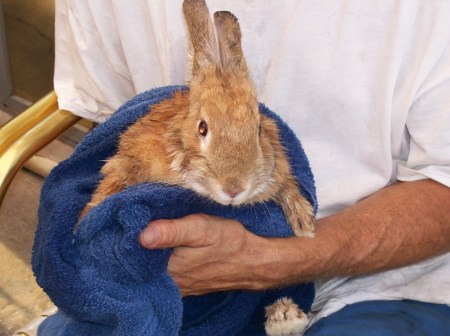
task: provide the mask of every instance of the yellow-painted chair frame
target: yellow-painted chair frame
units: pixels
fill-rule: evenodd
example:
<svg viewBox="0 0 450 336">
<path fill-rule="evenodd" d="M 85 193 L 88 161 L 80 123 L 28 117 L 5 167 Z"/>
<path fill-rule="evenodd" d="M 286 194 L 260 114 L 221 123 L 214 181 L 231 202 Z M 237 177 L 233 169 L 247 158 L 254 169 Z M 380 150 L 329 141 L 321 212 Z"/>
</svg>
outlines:
<svg viewBox="0 0 450 336">
<path fill-rule="evenodd" d="M 69 111 L 58 109 L 56 94 L 52 91 L 19 115 L 0 127 L 0 207 L 10 184 L 18 170 L 22 167 L 25 162 L 40 150 L 55 139 L 65 131 L 81 120 L 81 117 L 75 115 Z"/>
</svg>

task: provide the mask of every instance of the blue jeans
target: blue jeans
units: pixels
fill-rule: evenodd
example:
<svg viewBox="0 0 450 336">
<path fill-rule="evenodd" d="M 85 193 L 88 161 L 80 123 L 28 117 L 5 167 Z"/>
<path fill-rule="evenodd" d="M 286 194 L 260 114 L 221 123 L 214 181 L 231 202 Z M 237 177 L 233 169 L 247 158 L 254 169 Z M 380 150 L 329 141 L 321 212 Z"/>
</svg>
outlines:
<svg viewBox="0 0 450 336">
<path fill-rule="evenodd" d="M 401 301 L 371 301 L 352 304 L 329 316 L 319 321 L 310 328 L 305 334 L 305 336 L 418 336 L 450 336 L 450 307 L 447 305 L 433 304 L 407 300 Z"/>
<path fill-rule="evenodd" d="M 415 301 L 404 300 L 402 301 L 371 301 L 353 304 L 348 306 L 333 314 L 319 321 L 315 324 L 306 332 L 305 336 L 450 336 L 450 307 L 446 305 L 424 303 Z M 58 312 L 57 314 L 49 318 L 42 323 L 39 329 L 38 336 L 50 336 L 57 335 L 59 330 L 68 321 L 68 317 L 62 312 Z M 265 335 L 261 330 L 261 336 Z"/>
</svg>

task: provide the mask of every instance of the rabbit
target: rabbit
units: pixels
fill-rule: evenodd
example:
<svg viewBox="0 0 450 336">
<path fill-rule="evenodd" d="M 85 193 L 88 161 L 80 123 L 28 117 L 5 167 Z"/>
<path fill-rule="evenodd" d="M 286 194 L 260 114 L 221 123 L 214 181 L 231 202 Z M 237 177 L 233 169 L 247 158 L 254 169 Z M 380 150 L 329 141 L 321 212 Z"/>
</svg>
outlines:
<svg viewBox="0 0 450 336">
<path fill-rule="evenodd" d="M 283 336 L 287 335 L 294 336 L 299 336 L 303 335 L 309 323 L 309 320 L 306 314 L 289 298 L 284 297 L 279 299 L 269 306 L 265 308 L 266 312 L 266 321 L 264 327 L 268 336 Z"/>
<path fill-rule="evenodd" d="M 101 171 L 103 177 L 93 194 L 92 198 L 82 213 L 82 217 L 93 207 L 110 195 L 121 191 L 128 186 L 144 182 L 159 182 L 188 188 L 221 204 L 234 206 L 274 200 L 281 206 L 296 236 L 314 237 L 314 216 L 312 207 L 306 198 L 301 195 L 296 178 L 292 175 L 288 159 L 280 142 L 278 129 L 275 122 L 259 112 L 255 89 L 249 75 L 240 42 L 241 36 L 239 25 L 235 16 L 229 12 L 223 11 L 214 13 L 215 24 L 218 34 L 220 61 L 217 56 L 214 31 L 205 2 L 186 0 L 183 6 L 193 49 L 191 57 L 192 78 L 189 84 L 189 92 L 176 92 L 173 97 L 152 106 L 150 113 L 142 117 L 125 131 L 120 137 L 117 153 L 107 160 Z"/>
<path fill-rule="evenodd" d="M 255 89 L 250 77 L 241 47 L 241 33 L 237 19 L 231 12 L 223 11 L 214 13 L 214 21 L 217 32 L 218 45 L 215 40 L 215 32 L 204 0 L 184 0 L 183 9 L 191 41 L 191 78 L 188 83 L 189 91 L 178 91 L 171 98 L 151 106 L 151 112 L 141 118 L 121 135 L 116 154 L 107 160 L 101 171 L 103 177 L 93 194 L 92 198 L 81 214 L 80 219 L 93 207 L 97 205 L 110 195 L 121 191 L 128 186 L 143 182 L 156 182 L 188 188 L 221 204 L 235 206 L 273 200 L 280 205 L 296 236 L 314 237 L 314 215 L 312 206 L 306 198 L 301 195 L 296 178 L 292 175 L 288 159 L 280 142 L 279 132 L 275 121 L 262 115 L 259 110 Z M 283 311 L 284 304 L 279 305 Z"/>
</svg>

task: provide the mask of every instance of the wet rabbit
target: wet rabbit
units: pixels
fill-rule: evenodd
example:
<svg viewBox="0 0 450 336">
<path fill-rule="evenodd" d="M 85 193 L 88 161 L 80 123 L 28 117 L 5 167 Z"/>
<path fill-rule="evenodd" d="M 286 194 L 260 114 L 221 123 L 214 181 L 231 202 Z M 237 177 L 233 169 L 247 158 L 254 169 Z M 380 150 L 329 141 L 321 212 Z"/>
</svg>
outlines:
<svg viewBox="0 0 450 336">
<path fill-rule="evenodd" d="M 229 12 L 218 12 L 214 14 L 215 24 L 218 34 L 220 59 L 218 58 L 213 25 L 204 1 L 185 1 L 183 7 L 190 35 L 193 52 L 191 56 L 192 78 L 189 83 L 189 92 L 177 92 L 173 97 L 151 107 L 151 112 L 140 119 L 121 135 L 117 153 L 107 161 L 101 171 L 103 176 L 89 203 L 83 211 L 82 215 L 110 195 L 121 191 L 128 186 L 143 182 L 161 182 L 191 189 L 224 205 L 238 205 L 275 200 L 282 208 L 296 236 L 312 237 L 314 233 L 314 219 L 312 205 L 300 194 L 298 184 L 290 169 L 289 163 L 279 139 L 278 129 L 274 121 L 259 112 L 255 90 L 247 69 L 240 43 L 241 37 L 239 25 L 234 15 Z"/>
<path fill-rule="evenodd" d="M 188 92 L 178 91 L 173 97 L 151 107 L 151 112 L 141 118 L 121 135 L 117 153 L 106 162 L 101 171 L 103 177 L 88 204 L 83 211 L 81 217 L 111 194 L 119 192 L 128 186 L 143 182 L 158 182 L 186 187 L 223 205 L 240 205 L 273 200 L 281 206 L 295 235 L 309 237 L 314 236 L 314 217 L 312 205 L 300 194 L 297 181 L 290 171 L 290 165 L 280 141 L 278 129 L 274 121 L 259 112 L 255 89 L 250 77 L 241 47 L 241 34 L 239 25 L 234 15 L 229 12 L 215 12 L 214 19 L 218 40 L 216 44 L 214 28 L 204 0 L 185 0 L 183 8 L 189 32 L 192 47 L 191 62 L 192 75 Z M 281 301 L 266 309 L 269 315 L 266 326 L 269 333 L 286 328 L 280 325 L 289 322 L 290 317 L 300 319 L 304 314 L 290 301 Z"/>
</svg>

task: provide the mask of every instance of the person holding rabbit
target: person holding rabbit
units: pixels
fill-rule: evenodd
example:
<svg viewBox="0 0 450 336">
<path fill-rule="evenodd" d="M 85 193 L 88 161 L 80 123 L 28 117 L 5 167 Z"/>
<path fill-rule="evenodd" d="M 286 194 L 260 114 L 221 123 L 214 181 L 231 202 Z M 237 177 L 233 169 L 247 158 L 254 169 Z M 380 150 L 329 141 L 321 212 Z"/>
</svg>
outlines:
<svg viewBox="0 0 450 336">
<path fill-rule="evenodd" d="M 306 335 L 337 335 L 337 323 L 346 331 L 367 311 L 364 303 L 370 304 L 368 311 L 379 335 L 405 334 L 405 325 L 413 325 L 418 335 L 443 335 L 442 330 L 450 330 L 450 216 L 450 94 L 450 30 L 441 13 L 450 11 L 447 3 L 422 4 L 400 2 L 384 6 L 350 4 L 346 10 L 337 5 L 335 13 L 328 9 L 292 14 L 303 29 L 314 29 L 311 37 L 304 32 L 291 32 L 278 55 L 277 63 L 269 71 L 267 86 L 261 91 L 282 89 L 271 96 L 283 96 L 285 101 L 278 101 L 301 138 L 310 156 L 318 187 L 320 209 L 314 239 L 295 237 L 283 239 L 271 239 L 255 236 L 237 222 L 200 214 L 176 220 L 154 221 L 140 236 L 141 245 L 149 249 L 171 247 L 176 248 L 169 264 L 169 271 L 185 295 L 197 295 L 217 291 L 236 289 L 260 290 L 315 280 L 317 293 L 311 316 L 313 325 Z M 385 313 L 389 311 L 396 323 L 386 322 Z M 287 41 L 299 43 L 298 55 Z M 351 335 L 370 335 L 365 329 Z M 351 314 L 346 325 L 341 314 Z M 318 22 L 326 23 L 325 27 L 312 27 Z M 432 21 L 436 24 L 431 27 L 426 24 Z M 408 39 L 401 37 L 408 31 Z"/>
<path fill-rule="evenodd" d="M 282 117 L 301 140 L 315 176 L 319 206 L 314 237 L 264 238 L 252 234 L 236 221 L 197 214 L 176 220 L 153 221 L 140 235 L 141 246 L 150 249 L 173 247 L 174 251 L 169 263 L 169 271 L 185 296 L 235 289 L 262 290 L 297 283 L 315 281 L 316 294 L 306 335 L 447 335 L 450 325 L 450 28 L 448 22 L 450 3 L 443 1 L 387 1 L 366 2 L 346 0 L 288 1 L 235 1 L 209 0 L 208 5 L 211 12 L 227 10 L 239 18 L 242 32 L 242 47 L 258 99 Z M 182 23 L 182 1 L 116 2 L 99 6 L 79 1 L 63 6 L 68 0 L 57 1 L 58 13 L 76 17 L 86 15 L 86 5 L 90 8 L 88 20 L 64 20 L 59 34 L 86 47 L 102 45 L 105 55 L 69 54 L 58 68 L 61 57 L 56 59 L 55 86 L 61 108 L 93 113 L 93 120 L 103 121 L 122 103 L 150 87 L 184 83 L 187 70 L 187 29 Z M 92 17 L 110 25 L 97 34 L 82 34 L 70 25 L 83 21 L 83 29 L 97 29 Z M 97 73 L 109 79 L 97 87 Z M 69 69 L 79 69 L 75 76 Z"/>
</svg>

